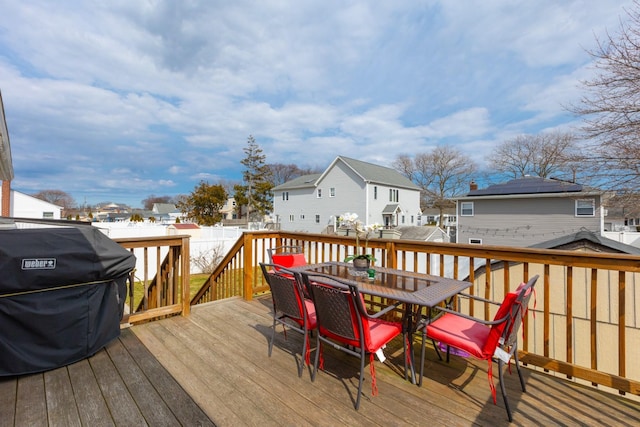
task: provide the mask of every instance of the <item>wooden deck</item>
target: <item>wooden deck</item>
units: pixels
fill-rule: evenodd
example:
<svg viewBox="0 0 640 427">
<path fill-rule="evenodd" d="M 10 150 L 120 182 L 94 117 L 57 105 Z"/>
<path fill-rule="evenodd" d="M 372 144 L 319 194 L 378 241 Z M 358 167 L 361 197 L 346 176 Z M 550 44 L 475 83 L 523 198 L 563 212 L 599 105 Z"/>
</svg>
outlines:
<svg viewBox="0 0 640 427">
<path fill-rule="evenodd" d="M 122 336 L 91 358 L 47 373 L 0 380 L 0 426 L 147 425 L 211 425 L 228 426 L 251 425 L 267 426 L 340 425 L 406 425 L 489 426 L 509 424 L 498 390 L 498 405 L 493 404 L 487 381 L 487 363 L 452 357 L 450 365 L 439 361 L 431 348 L 427 356 L 425 381 L 421 388 L 406 382 L 401 374 L 402 360 L 401 341 L 395 342 L 387 349 L 388 360 L 384 366 L 376 361 L 379 395 L 372 398 L 368 367 L 360 411 L 352 409 L 358 370 L 355 359 L 325 347 L 325 372 L 320 372 L 312 384 L 308 371 L 298 378 L 295 357 L 302 340 L 295 332 L 288 333 L 286 342 L 280 328 L 271 359 L 267 355 L 267 343 L 270 331 L 270 300 L 243 301 L 237 298 L 195 306 L 190 317 L 177 317 L 135 326 L 122 332 Z M 527 393 L 521 392 L 516 374 L 505 376 L 514 415 L 513 425 L 606 425 L 631 426 L 640 425 L 640 403 L 552 377 L 543 373 L 525 370 Z"/>
</svg>

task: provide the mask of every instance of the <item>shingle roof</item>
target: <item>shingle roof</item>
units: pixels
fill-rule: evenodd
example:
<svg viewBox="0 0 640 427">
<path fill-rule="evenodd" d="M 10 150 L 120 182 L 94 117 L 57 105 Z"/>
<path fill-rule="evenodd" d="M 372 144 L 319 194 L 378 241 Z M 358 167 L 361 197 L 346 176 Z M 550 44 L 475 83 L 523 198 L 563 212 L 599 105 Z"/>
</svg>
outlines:
<svg viewBox="0 0 640 427">
<path fill-rule="evenodd" d="M 314 187 L 321 174 L 310 174 L 298 177 L 279 185 L 273 188 L 272 191 L 276 191 L 294 189 L 299 188 Z"/>
<path fill-rule="evenodd" d="M 533 248 L 550 249 L 559 248 L 580 242 L 589 242 L 596 245 L 612 249 L 610 252 L 617 252 L 629 254 L 640 254 L 640 248 L 625 244 L 602 236 L 587 230 L 583 230 L 578 232 L 540 243 L 530 246 Z"/>
<path fill-rule="evenodd" d="M 342 156 L 337 157 L 340 159 L 357 173 L 366 181 L 373 183 L 383 184 L 395 187 L 399 187 L 411 189 L 420 190 L 418 186 L 409 179 L 394 169 Z"/>
</svg>

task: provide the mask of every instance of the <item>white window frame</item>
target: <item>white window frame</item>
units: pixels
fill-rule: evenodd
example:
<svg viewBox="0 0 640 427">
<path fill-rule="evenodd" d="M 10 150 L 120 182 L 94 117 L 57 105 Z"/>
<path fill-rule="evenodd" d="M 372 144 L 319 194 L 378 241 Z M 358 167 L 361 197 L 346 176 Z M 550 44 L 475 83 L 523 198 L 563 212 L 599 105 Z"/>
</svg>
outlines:
<svg viewBox="0 0 640 427">
<path fill-rule="evenodd" d="M 335 197 L 336 191 L 335 187 L 332 187 L 330 188 L 329 197 Z"/>
<path fill-rule="evenodd" d="M 587 199 L 577 199 L 575 202 L 575 217 L 595 217 L 595 198 L 589 198 Z M 586 209 L 590 209 L 590 213 L 581 213 L 581 211 Z M 589 207 L 584 206 L 584 204 L 589 204 Z M 579 206 L 582 202 L 583 206 Z"/>
<path fill-rule="evenodd" d="M 290 216 L 289 214 L 289 222 L 295 222 L 295 215 L 291 214 Z"/>
<path fill-rule="evenodd" d="M 317 214 L 315 216 L 315 221 L 318 225 L 320 222 L 320 216 L 321 215 Z"/>
<path fill-rule="evenodd" d="M 317 198 L 322 198 L 322 190 L 323 189 L 319 188 L 317 190 Z"/>
<path fill-rule="evenodd" d="M 461 202 L 460 205 L 460 215 L 463 216 L 474 216 L 475 211 L 474 208 L 474 202 Z M 465 205 L 467 205 L 467 207 L 465 210 Z M 469 205 L 470 207 L 470 209 L 469 210 Z M 465 211 L 467 211 L 467 212 L 466 214 Z M 469 214 L 468 212 L 470 210 Z"/>
</svg>

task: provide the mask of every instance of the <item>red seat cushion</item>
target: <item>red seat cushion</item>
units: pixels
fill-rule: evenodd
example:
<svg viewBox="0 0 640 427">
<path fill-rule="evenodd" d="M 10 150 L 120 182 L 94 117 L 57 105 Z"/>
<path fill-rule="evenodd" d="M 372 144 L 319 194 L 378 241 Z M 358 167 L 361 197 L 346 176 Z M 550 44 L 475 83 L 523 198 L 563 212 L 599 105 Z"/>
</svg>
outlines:
<svg viewBox="0 0 640 427">
<path fill-rule="evenodd" d="M 467 352 L 473 356 L 480 359 L 485 359 L 483 352 L 483 347 L 492 328 L 480 323 L 458 316 L 446 312 L 445 314 L 427 326 L 427 336 L 435 340 Z"/>
<path fill-rule="evenodd" d="M 427 326 L 427 336 L 433 339 L 467 352 L 477 358 L 482 359 L 488 359 L 492 357 L 494 353 L 507 322 L 504 322 L 490 327 L 481 323 L 463 317 L 448 313 L 445 314 Z M 517 295 L 516 293 L 508 293 L 493 319 L 498 320 L 509 314 Z"/>
<path fill-rule="evenodd" d="M 283 267 L 288 268 L 307 265 L 306 259 L 303 253 L 282 253 L 278 254 L 272 254 L 272 263 Z"/>
<path fill-rule="evenodd" d="M 374 352 L 386 344 L 398 335 L 402 333 L 402 325 L 397 322 L 391 322 L 378 319 L 368 319 L 369 327 L 369 336 L 367 341 L 367 334 L 365 328 L 365 344 L 367 352 Z"/>
</svg>

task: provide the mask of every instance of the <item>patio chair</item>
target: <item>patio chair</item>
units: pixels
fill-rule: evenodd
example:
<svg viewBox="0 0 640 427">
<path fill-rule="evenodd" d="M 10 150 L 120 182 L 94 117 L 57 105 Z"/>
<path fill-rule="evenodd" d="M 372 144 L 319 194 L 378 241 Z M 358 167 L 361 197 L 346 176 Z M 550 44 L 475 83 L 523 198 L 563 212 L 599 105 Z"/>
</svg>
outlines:
<svg viewBox="0 0 640 427">
<path fill-rule="evenodd" d="M 499 305 L 493 321 L 487 321 L 479 319 L 442 307 L 433 307 L 444 314 L 423 326 L 420 380 L 421 385 L 424 366 L 425 341 L 429 339 L 440 342 L 440 344 L 446 346 L 448 363 L 451 347 L 462 351 L 478 359 L 488 361 L 488 376 L 494 404 L 496 404 L 496 391 L 494 386 L 492 369 L 493 361 L 497 361 L 499 370 L 499 380 L 503 398 L 509 421 L 512 422 L 512 414 L 507 398 L 505 385 L 503 379 L 503 368 L 506 363 L 510 364 L 513 357 L 522 389 L 526 393 L 524 380 L 520 368 L 517 349 L 518 334 L 519 328 L 527 311 L 529 302 L 538 276 L 537 274 L 526 283 L 522 283 L 514 292 L 508 292 L 501 304 L 471 295 L 462 294 L 460 295 L 477 301 Z M 440 354 L 436 347 L 437 354 L 441 358 Z"/>
<path fill-rule="evenodd" d="M 270 287 L 273 305 L 273 319 L 272 332 L 268 348 L 268 355 L 271 357 L 276 331 L 277 324 L 282 324 L 286 338 L 286 328 L 291 329 L 303 334 L 303 343 L 301 355 L 302 359 L 298 367 L 298 374 L 301 378 L 304 365 L 310 366 L 310 334 L 317 326 L 315 308 L 310 300 L 304 298 L 301 278 L 299 273 L 271 264 L 260 263 L 264 278 Z"/>
<path fill-rule="evenodd" d="M 315 305 L 318 323 L 316 352 L 313 371 L 311 379 L 315 380 L 318 369 L 323 369 L 324 361 L 321 345 L 326 344 L 360 359 L 360 367 L 358 393 L 353 406 L 358 410 L 360 405 L 366 356 L 369 355 L 373 397 L 378 393 L 376 382 L 374 356 L 378 351 L 378 357 L 384 362 L 382 350 L 390 341 L 399 335 L 403 334 L 403 356 L 405 363 L 405 374 L 407 367 L 407 335 L 403 331 L 402 322 L 383 321 L 380 317 L 397 307 L 400 303 L 388 306 L 376 314 L 369 314 L 364 305 L 364 301 L 356 285 L 343 282 L 331 276 L 311 274 L 302 272 L 302 277 Z"/>
<path fill-rule="evenodd" d="M 287 268 L 302 266 L 308 264 L 301 246 L 297 245 L 285 245 L 267 249 L 267 252 L 269 256 L 270 263 Z"/>
</svg>

